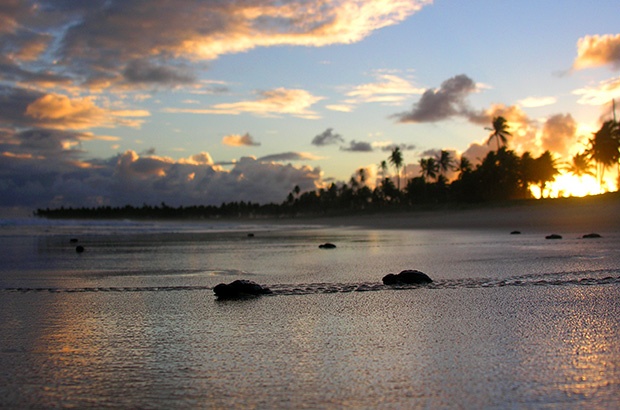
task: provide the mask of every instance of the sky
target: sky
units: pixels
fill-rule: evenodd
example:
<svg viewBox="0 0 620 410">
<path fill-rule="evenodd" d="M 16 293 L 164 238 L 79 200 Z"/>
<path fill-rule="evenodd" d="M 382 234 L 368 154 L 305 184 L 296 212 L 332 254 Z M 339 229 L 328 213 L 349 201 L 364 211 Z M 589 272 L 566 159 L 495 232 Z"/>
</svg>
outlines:
<svg viewBox="0 0 620 410">
<path fill-rule="evenodd" d="M 617 21 L 620 4 L 615 1 L 479 0 L 332 0 L 230 0 L 2 0 L 0 8 L 0 210 L 69 206 L 180 205 L 217 205 L 228 201 L 282 202 L 297 184 L 303 192 L 347 181 L 364 167 L 371 187 L 381 175 L 378 166 L 397 145 L 403 151 L 406 179 L 420 175 L 418 161 L 445 148 L 457 159 L 463 155 L 475 163 L 493 148 L 487 141 L 493 116 L 505 116 L 512 132 L 507 148 L 536 155 L 550 149 L 560 164 L 586 148 L 587 139 L 612 115 L 612 99 L 620 97 L 620 34 Z"/>
</svg>

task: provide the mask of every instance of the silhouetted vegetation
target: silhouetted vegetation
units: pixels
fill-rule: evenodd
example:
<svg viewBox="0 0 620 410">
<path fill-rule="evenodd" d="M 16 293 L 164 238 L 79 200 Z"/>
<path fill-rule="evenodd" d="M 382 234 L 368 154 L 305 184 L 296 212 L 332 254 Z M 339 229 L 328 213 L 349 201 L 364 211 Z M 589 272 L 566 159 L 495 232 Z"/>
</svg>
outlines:
<svg viewBox="0 0 620 410">
<path fill-rule="evenodd" d="M 366 171 L 360 168 L 348 183 L 335 184 L 313 191 L 301 192 L 298 186 L 294 187 L 282 203 L 260 204 L 245 202 L 224 203 L 219 206 L 189 206 L 171 207 L 163 203 L 159 206 L 144 205 L 140 207 L 130 206 L 114 207 L 39 209 L 34 214 L 46 218 L 185 219 L 244 218 L 315 216 L 382 212 L 388 210 L 402 210 L 449 205 L 469 204 L 532 198 L 530 186 L 537 185 L 543 198 L 547 184 L 553 181 L 559 172 L 559 167 L 551 152 L 547 151 L 535 158 L 528 151 L 520 156 L 506 147 L 506 135 L 510 135 L 505 119 L 498 117 L 493 120 L 489 143 L 495 138 L 498 150 L 490 151 L 476 167 L 465 157 L 455 160 L 448 151 L 442 150 L 436 157 L 422 158 L 419 163 L 421 175 L 408 180 L 400 190 L 400 171 L 403 166 L 403 155 L 399 148 L 395 148 L 388 159 L 380 163 L 381 177 L 374 188 L 368 187 Z M 604 123 L 600 130 L 590 139 L 588 151 L 575 155 L 565 170 L 579 177 L 593 174 L 591 160 L 598 165 L 598 177 L 602 181 L 604 170 L 620 162 L 620 128 L 615 119 Z M 388 161 L 396 168 L 397 186 L 386 174 Z M 457 172 L 457 178 L 450 182 L 447 177 L 448 172 Z"/>
</svg>

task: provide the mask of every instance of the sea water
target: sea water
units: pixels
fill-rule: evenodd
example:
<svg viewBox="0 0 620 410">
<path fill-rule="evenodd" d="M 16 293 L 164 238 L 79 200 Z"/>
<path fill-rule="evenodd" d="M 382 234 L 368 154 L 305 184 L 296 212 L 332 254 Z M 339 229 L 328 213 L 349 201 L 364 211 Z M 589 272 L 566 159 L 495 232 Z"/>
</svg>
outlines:
<svg viewBox="0 0 620 410">
<path fill-rule="evenodd" d="M 38 219 L 9 219 L 0 221 L 0 408 L 94 407 L 185 408 L 396 408 L 617 407 L 620 403 L 620 234 L 611 229 L 597 239 L 582 239 L 583 232 L 564 232 L 561 240 L 546 240 L 543 232 L 524 232 L 517 236 L 501 230 L 389 230 L 276 223 L 85 221 L 53 221 Z M 212 292 L 213 285 L 244 278 L 270 287 L 274 294 L 252 300 L 217 301 Z M 431 285 L 390 288 L 381 284 L 382 275 L 417 268 L 435 279 Z M 319 249 L 319 243 L 336 243 L 336 249 Z"/>
</svg>

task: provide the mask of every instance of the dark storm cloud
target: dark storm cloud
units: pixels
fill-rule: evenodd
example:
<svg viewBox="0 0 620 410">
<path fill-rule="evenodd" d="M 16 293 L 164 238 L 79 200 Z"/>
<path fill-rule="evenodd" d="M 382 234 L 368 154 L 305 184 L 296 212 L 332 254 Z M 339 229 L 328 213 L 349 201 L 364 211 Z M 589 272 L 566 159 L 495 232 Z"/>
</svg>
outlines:
<svg viewBox="0 0 620 410">
<path fill-rule="evenodd" d="M 128 82 L 137 84 L 141 83 L 150 84 L 174 85 L 181 84 L 190 84 L 196 81 L 196 78 L 185 68 L 161 66 L 154 65 L 149 62 L 142 60 L 137 60 L 129 63 L 123 72 L 123 75 Z"/>
<path fill-rule="evenodd" d="M 380 149 L 384 152 L 391 152 L 396 148 L 398 147 L 401 151 L 408 151 L 415 150 L 417 146 L 410 144 L 392 144 L 384 146 Z"/>
<path fill-rule="evenodd" d="M 353 152 L 374 152 L 373 148 L 371 144 L 367 142 L 359 142 L 354 140 L 350 142 L 348 146 L 344 146 L 340 147 L 340 150 L 344 151 Z"/>
<path fill-rule="evenodd" d="M 447 80 L 442 83 L 439 89 L 429 89 L 424 92 L 420 100 L 413 106 L 412 110 L 394 115 L 397 120 L 402 123 L 412 122 L 417 123 L 441 121 L 456 116 L 470 116 L 471 110 L 468 106 L 466 99 L 472 93 L 476 91 L 476 83 L 466 75 L 458 75 Z"/>
<path fill-rule="evenodd" d="M 323 133 L 316 135 L 313 139 L 311 143 L 316 146 L 323 146 L 335 144 L 340 143 L 344 143 L 344 138 L 339 134 L 333 132 L 333 128 L 327 128 Z"/>
<path fill-rule="evenodd" d="M 248 201 L 260 203 L 281 202 L 296 184 L 303 190 L 313 190 L 322 183 L 320 169 L 303 166 L 286 165 L 249 158 L 242 158 L 235 162 L 231 170 L 227 171 L 216 165 L 194 160 L 195 156 L 178 161 L 156 156 L 140 155 L 132 150 L 105 160 L 79 160 L 59 154 L 42 158 L 6 152 L 0 153 L 0 207 L 23 206 L 33 208 L 64 206 L 94 206 L 101 205 L 122 206 L 128 204 L 139 206 L 145 203 L 156 205 L 163 201 L 172 206 L 203 204 L 218 205 L 224 202 L 237 201 Z"/>
</svg>

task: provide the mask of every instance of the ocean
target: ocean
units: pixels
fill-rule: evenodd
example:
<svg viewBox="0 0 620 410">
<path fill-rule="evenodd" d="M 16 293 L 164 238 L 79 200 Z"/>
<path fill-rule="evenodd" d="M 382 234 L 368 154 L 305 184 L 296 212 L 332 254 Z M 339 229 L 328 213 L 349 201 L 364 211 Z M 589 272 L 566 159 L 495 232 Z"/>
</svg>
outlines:
<svg viewBox="0 0 620 410">
<path fill-rule="evenodd" d="M 17 218 L 0 220 L 0 305 L 0 408 L 8 408 L 406 408 L 617 408 L 620 404 L 620 235 L 613 226 L 595 239 L 583 239 L 584 232 L 560 232 L 562 239 L 545 239 L 546 233 L 534 230 L 516 235 L 501 229 L 366 229 L 332 224 L 204 221 L 184 222 L 81 221 Z M 221 301 L 214 298 L 213 286 L 244 278 L 269 287 L 274 293 L 254 299 Z M 390 287 L 382 284 L 381 277 L 407 269 L 421 270 L 435 280 L 431 285 Z M 335 243 L 336 249 L 319 249 L 324 242 Z"/>
</svg>

